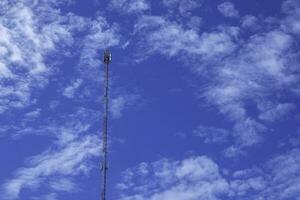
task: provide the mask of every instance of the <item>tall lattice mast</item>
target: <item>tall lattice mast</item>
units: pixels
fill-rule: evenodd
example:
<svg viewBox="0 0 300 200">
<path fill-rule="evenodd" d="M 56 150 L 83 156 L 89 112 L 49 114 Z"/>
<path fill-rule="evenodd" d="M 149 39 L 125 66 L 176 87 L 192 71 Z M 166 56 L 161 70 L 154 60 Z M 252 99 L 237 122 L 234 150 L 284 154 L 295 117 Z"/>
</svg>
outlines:
<svg viewBox="0 0 300 200">
<path fill-rule="evenodd" d="M 107 173 L 108 168 L 107 147 L 107 139 L 108 119 L 108 110 L 109 98 L 108 94 L 109 90 L 109 65 L 111 61 L 111 53 L 106 49 L 104 52 L 103 63 L 104 61 L 104 92 L 103 99 L 104 109 L 103 116 L 102 135 L 102 151 L 103 155 L 102 166 L 102 178 L 101 182 L 102 182 L 101 200 L 106 200 L 106 193 Z"/>
</svg>

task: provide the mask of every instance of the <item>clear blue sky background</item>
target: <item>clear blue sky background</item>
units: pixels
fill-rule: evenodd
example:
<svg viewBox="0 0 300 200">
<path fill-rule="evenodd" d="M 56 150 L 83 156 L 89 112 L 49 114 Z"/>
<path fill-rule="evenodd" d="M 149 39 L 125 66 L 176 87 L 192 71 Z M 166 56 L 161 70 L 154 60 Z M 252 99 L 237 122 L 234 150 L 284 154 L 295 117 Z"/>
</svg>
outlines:
<svg viewBox="0 0 300 200">
<path fill-rule="evenodd" d="M 87 200 L 100 199 L 100 177 L 103 74 L 102 53 L 107 46 L 112 51 L 113 59 L 110 68 L 110 106 L 108 200 L 300 200 L 300 125 L 299 121 L 300 71 L 299 41 L 300 35 L 300 4 L 298 0 L 233 1 L 211 0 L 59 0 L 1 0 L 0 5 L 0 178 L 0 200 Z"/>
</svg>

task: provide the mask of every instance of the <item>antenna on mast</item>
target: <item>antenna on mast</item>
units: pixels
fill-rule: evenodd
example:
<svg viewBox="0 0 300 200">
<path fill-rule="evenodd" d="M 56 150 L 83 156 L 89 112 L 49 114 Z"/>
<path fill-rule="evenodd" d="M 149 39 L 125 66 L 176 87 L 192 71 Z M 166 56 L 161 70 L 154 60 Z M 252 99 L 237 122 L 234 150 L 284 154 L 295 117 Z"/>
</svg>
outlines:
<svg viewBox="0 0 300 200">
<path fill-rule="evenodd" d="M 103 98 L 104 110 L 103 115 L 102 134 L 102 151 L 103 155 L 102 166 L 102 183 L 101 200 L 106 200 L 106 190 L 108 165 L 107 150 L 107 137 L 108 121 L 108 117 L 109 95 L 108 97 L 109 89 L 109 66 L 112 57 L 110 52 L 107 48 L 104 52 L 103 58 L 104 66 L 104 91 Z"/>
</svg>

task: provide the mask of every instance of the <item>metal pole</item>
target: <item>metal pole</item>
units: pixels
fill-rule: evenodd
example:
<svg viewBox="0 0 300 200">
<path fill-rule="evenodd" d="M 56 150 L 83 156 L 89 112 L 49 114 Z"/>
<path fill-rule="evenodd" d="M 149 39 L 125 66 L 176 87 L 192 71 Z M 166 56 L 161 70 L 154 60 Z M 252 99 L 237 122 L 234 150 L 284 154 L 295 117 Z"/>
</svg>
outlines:
<svg viewBox="0 0 300 200">
<path fill-rule="evenodd" d="M 102 134 L 102 151 L 103 155 L 102 168 L 102 185 L 101 200 L 106 200 L 107 174 L 108 169 L 107 146 L 107 139 L 108 119 L 108 114 L 109 98 L 108 94 L 109 90 L 109 64 L 111 60 L 111 55 L 109 51 L 105 49 L 103 61 L 104 61 L 104 93 L 103 97 L 104 111 L 103 115 Z"/>
</svg>

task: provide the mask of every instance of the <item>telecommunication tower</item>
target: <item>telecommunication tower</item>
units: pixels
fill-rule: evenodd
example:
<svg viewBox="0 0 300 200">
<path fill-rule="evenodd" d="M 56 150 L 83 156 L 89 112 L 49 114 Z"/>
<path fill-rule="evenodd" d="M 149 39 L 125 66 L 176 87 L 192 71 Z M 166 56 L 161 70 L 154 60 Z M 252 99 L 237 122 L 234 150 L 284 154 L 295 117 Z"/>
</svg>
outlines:
<svg viewBox="0 0 300 200">
<path fill-rule="evenodd" d="M 101 173 L 102 177 L 101 179 L 102 184 L 101 193 L 101 200 L 106 200 L 107 174 L 108 169 L 107 144 L 107 139 L 108 119 L 108 115 L 109 109 L 108 111 L 109 101 L 109 95 L 108 97 L 109 89 L 109 66 L 112 57 L 110 51 L 106 49 L 104 52 L 103 58 L 104 66 L 104 91 L 103 98 L 104 110 L 103 114 L 102 135 L 102 159 L 103 157 L 102 164 L 102 169 Z"/>
</svg>

